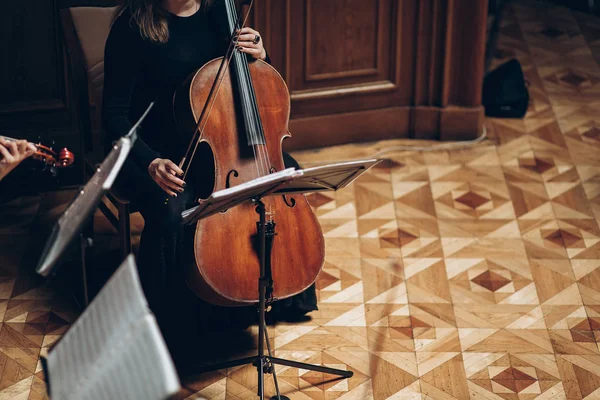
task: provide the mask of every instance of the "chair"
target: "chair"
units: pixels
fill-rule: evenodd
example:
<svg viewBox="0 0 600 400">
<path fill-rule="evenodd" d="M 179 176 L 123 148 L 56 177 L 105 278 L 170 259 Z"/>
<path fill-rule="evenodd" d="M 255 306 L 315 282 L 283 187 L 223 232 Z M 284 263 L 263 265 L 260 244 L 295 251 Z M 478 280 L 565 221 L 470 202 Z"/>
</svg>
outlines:
<svg viewBox="0 0 600 400">
<path fill-rule="evenodd" d="M 103 141 L 93 135 L 92 126 L 92 120 L 101 121 L 101 110 L 104 75 L 104 50 L 112 22 L 118 7 L 72 7 L 60 10 L 60 17 L 66 54 L 73 120 L 81 137 L 81 151 L 85 159 L 85 172 L 86 178 L 94 173 L 96 165 L 101 161 L 103 153 Z M 122 258 L 124 259 L 131 251 L 130 205 L 128 201 L 113 190 L 106 197 L 116 209 L 116 213 L 102 201 L 99 208 L 113 226 L 118 232 Z M 91 114 L 91 106 L 94 106 L 95 113 Z"/>
</svg>

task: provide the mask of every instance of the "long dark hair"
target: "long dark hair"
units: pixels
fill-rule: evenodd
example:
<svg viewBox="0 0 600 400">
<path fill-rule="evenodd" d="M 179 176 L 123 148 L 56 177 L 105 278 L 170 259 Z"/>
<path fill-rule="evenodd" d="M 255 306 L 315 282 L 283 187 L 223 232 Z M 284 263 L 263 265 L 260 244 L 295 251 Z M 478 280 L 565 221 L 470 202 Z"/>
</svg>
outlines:
<svg viewBox="0 0 600 400">
<path fill-rule="evenodd" d="M 146 39 L 156 42 L 165 43 L 169 40 L 169 31 L 166 17 L 167 13 L 161 5 L 164 0 L 127 0 L 124 7 L 129 9 L 132 20 L 139 28 L 141 36 Z M 214 0 L 197 0 L 201 3 L 201 7 L 205 10 L 212 4 Z"/>
</svg>

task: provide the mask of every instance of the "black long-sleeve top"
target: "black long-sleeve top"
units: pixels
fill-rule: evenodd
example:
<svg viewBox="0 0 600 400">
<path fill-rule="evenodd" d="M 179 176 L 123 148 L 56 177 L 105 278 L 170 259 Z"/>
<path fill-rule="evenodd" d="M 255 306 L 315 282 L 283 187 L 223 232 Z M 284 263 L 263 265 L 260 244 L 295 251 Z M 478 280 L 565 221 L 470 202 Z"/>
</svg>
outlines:
<svg viewBox="0 0 600 400">
<path fill-rule="evenodd" d="M 167 12 L 169 35 L 169 41 L 163 44 L 144 39 L 127 9 L 114 21 L 106 44 L 104 65 L 105 71 L 102 115 L 104 129 L 107 134 L 107 140 L 111 142 L 126 134 L 152 101 L 156 104 L 143 123 L 138 140 L 134 144 L 130 157 L 145 170 L 156 157 L 173 159 L 177 163 L 187 145 L 177 133 L 172 108 L 172 101 L 174 92 L 188 76 L 207 62 L 217 57 L 223 56 L 227 48 L 228 35 L 224 10 L 220 7 L 213 6 L 208 12 L 201 10 L 189 17 L 180 17 Z"/>
</svg>

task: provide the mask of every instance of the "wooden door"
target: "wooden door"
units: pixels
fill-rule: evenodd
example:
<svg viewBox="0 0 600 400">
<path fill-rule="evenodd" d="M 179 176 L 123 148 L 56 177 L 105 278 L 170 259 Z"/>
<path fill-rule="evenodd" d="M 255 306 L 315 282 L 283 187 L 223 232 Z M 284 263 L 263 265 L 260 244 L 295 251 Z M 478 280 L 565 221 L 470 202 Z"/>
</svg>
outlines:
<svg viewBox="0 0 600 400">
<path fill-rule="evenodd" d="M 414 59 L 414 49 L 408 37 L 414 28 L 415 12 L 413 3 L 393 0 L 262 0 L 254 5 L 255 24 L 262 28 L 274 66 L 283 74 L 290 90 L 292 105 L 290 129 L 293 136 L 291 144 L 294 148 L 395 136 L 399 132 L 406 136 L 408 132 L 410 103 L 412 95 L 410 85 L 402 87 L 401 82 L 409 81 L 413 73 L 413 63 L 402 63 L 401 59 Z"/>
<path fill-rule="evenodd" d="M 274 66 L 281 72 L 288 84 L 292 103 L 290 129 L 293 137 L 287 145 L 288 149 L 304 148 L 359 141 L 406 137 L 438 139 L 463 139 L 477 137 L 481 132 L 484 112 L 480 102 L 483 71 L 487 3 L 467 0 L 255 0 L 251 22 L 263 35 Z"/>
</svg>

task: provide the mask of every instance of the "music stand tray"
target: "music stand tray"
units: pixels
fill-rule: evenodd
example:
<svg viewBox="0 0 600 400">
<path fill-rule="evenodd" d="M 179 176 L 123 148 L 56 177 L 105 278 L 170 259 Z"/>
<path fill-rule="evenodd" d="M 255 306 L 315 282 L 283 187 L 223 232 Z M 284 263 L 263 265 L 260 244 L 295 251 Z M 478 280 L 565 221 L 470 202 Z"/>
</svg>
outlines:
<svg viewBox="0 0 600 400">
<path fill-rule="evenodd" d="M 233 187 L 215 192 L 199 205 L 186 210 L 182 212 L 182 223 L 190 224 L 245 202 L 263 198 L 269 196 L 287 194 L 301 194 L 326 191 L 336 191 L 346 187 L 368 170 L 380 162 L 380 159 L 367 159 L 333 164 L 297 170 L 292 167 Z"/>
<path fill-rule="evenodd" d="M 292 180 L 272 194 L 292 194 L 297 193 L 302 194 L 325 191 L 335 191 L 347 187 L 366 171 L 382 161 L 378 159 L 368 159 L 344 162 L 302 169 L 297 171 L 303 172 L 301 176 Z"/>
<path fill-rule="evenodd" d="M 216 192 L 198 206 L 182 212 L 182 223 L 189 224 L 248 201 L 252 201 L 256 206 L 256 211 L 259 215 L 258 227 L 260 276 L 258 283 L 259 297 L 259 319 L 258 350 L 256 356 L 240 359 L 200 368 L 196 372 L 201 373 L 250 364 L 254 365 L 258 372 L 258 395 L 260 400 L 264 400 L 264 373 L 273 373 L 277 396 L 272 396 L 270 400 L 289 400 L 280 394 L 274 364 L 281 365 L 335 375 L 341 378 L 353 377 L 353 372 L 273 357 L 271 351 L 265 319 L 267 293 L 272 293 L 273 281 L 270 268 L 265 268 L 268 262 L 270 266 L 270 255 L 267 250 L 272 246 L 266 246 L 267 240 L 272 241 L 276 235 L 273 221 L 267 222 L 265 207 L 262 201 L 263 197 L 293 193 L 299 194 L 320 191 L 334 191 L 347 186 L 369 169 L 382 160 L 371 159 L 329 165 L 300 170 L 289 169 L 256 179 L 237 186 Z M 267 342 L 268 356 L 264 352 L 264 342 Z"/>
<path fill-rule="evenodd" d="M 297 179 L 303 175 L 303 171 L 298 171 L 293 168 L 289 168 L 282 171 L 276 172 L 233 187 L 215 192 L 209 197 L 202 201 L 200 205 L 191 208 L 182 212 L 182 223 L 186 224 L 190 224 L 202 219 L 258 197 L 263 197 L 281 188 L 292 179 Z"/>
</svg>

